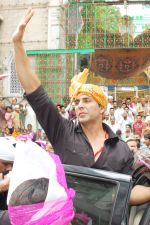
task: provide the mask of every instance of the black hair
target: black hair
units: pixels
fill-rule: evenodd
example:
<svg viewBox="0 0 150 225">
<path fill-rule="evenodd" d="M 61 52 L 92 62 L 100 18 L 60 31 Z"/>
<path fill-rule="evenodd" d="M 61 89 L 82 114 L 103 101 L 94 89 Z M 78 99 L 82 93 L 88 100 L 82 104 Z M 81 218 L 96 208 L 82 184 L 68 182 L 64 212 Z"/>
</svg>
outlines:
<svg viewBox="0 0 150 225">
<path fill-rule="evenodd" d="M 144 138 L 146 139 L 150 139 L 150 133 L 146 133 L 148 134 L 144 134 Z"/>
<path fill-rule="evenodd" d="M 48 178 L 40 178 L 38 179 L 32 179 L 25 181 L 18 186 L 14 191 L 11 196 L 9 203 L 10 207 L 11 206 L 28 205 L 37 203 L 44 202 L 46 198 L 48 192 L 49 180 Z"/>
</svg>

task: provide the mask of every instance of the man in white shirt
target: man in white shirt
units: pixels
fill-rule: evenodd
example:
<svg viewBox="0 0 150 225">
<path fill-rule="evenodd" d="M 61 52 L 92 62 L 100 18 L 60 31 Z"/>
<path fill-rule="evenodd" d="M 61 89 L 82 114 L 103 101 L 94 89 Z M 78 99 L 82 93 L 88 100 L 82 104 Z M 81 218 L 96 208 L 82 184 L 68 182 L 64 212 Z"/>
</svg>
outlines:
<svg viewBox="0 0 150 225">
<path fill-rule="evenodd" d="M 128 116 L 127 112 L 124 111 L 121 118 L 118 123 L 119 125 L 120 128 L 121 126 L 122 134 L 124 134 L 125 130 L 125 126 L 128 124 L 132 124 L 132 121 Z"/>
<path fill-rule="evenodd" d="M 108 124 L 111 129 L 112 129 L 115 134 L 116 132 L 116 131 L 120 129 L 119 124 L 116 123 L 115 116 L 110 116 L 110 123 Z"/>
<path fill-rule="evenodd" d="M 107 112 L 109 112 L 110 108 L 113 108 L 113 96 L 108 96 L 108 103 L 107 108 Z"/>
</svg>

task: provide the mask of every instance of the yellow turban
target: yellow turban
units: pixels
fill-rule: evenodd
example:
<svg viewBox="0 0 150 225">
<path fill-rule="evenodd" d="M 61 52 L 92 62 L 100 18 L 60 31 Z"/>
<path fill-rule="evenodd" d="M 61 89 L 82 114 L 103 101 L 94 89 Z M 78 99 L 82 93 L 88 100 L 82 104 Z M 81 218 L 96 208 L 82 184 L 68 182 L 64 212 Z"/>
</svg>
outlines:
<svg viewBox="0 0 150 225">
<path fill-rule="evenodd" d="M 76 98 L 79 93 L 82 93 L 86 95 L 92 96 L 98 104 L 100 104 L 106 111 L 107 105 L 107 100 L 106 96 L 99 86 L 92 84 L 86 84 L 87 79 L 88 75 L 88 69 L 84 69 L 84 71 L 75 76 L 74 77 L 71 81 L 71 84 L 69 90 L 69 97 L 71 98 L 71 102 L 72 101 Z"/>
</svg>

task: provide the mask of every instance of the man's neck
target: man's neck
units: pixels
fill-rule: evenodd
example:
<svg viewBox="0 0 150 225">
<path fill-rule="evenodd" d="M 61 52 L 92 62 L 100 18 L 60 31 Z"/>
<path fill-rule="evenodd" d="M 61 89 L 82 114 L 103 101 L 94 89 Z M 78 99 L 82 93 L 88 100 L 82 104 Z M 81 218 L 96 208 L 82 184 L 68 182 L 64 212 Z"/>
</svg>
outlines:
<svg viewBox="0 0 150 225">
<path fill-rule="evenodd" d="M 101 134 L 105 133 L 103 129 L 102 123 L 100 122 L 94 122 L 96 123 L 81 124 L 81 126 L 84 132 L 87 137 L 91 137 L 93 138 L 98 136 L 99 135 L 103 135 Z"/>
</svg>

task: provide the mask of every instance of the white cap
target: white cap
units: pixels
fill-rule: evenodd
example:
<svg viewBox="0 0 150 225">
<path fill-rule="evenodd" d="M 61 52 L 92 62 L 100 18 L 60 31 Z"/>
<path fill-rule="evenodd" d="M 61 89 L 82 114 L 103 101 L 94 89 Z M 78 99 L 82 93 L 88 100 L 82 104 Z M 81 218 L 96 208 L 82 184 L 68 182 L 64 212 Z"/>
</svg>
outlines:
<svg viewBox="0 0 150 225">
<path fill-rule="evenodd" d="M 19 109 L 19 105 L 15 105 L 14 108 L 15 109 Z"/>
<path fill-rule="evenodd" d="M 14 161 L 14 152 L 15 148 L 11 143 L 11 142 L 4 137 L 0 137 L 0 158 L 1 160 L 10 161 Z"/>
</svg>

